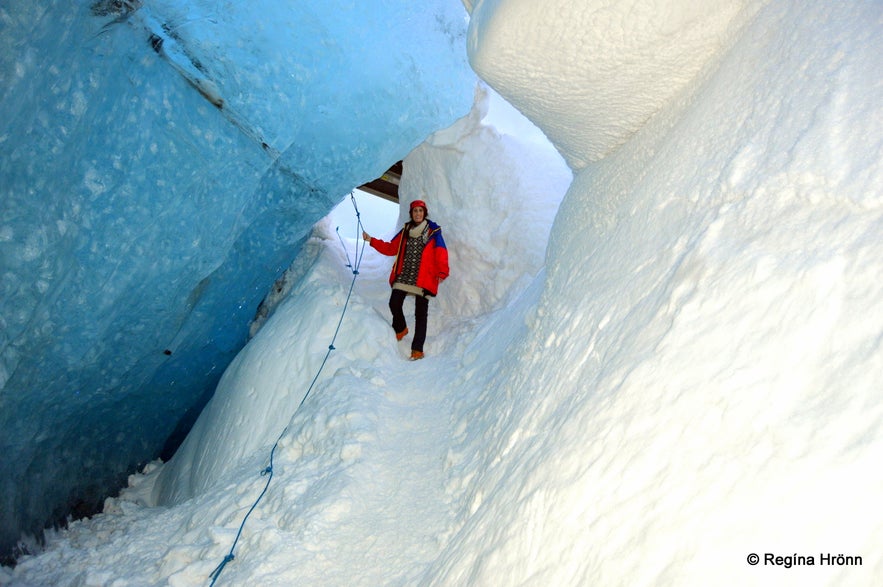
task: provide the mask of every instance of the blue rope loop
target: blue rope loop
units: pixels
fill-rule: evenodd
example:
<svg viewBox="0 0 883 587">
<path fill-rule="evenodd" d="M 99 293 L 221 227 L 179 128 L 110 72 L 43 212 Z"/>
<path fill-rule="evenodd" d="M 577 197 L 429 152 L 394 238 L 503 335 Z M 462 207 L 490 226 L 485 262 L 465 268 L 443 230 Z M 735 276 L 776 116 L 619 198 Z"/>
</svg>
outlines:
<svg viewBox="0 0 883 587">
<path fill-rule="evenodd" d="M 234 550 L 241 536 L 247 521 L 267 492 L 274 473 L 273 466 L 275 452 L 281 440 L 287 432 L 289 426 L 285 426 L 270 451 L 268 466 L 260 471 L 260 475 L 267 477 L 264 487 L 262 491 L 243 518 L 229 552 L 210 575 L 211 581 L 210 585 L 214 586 L 225 566 L 234 560 Z M 364 255 L 365 247 L 364 241 L 357 237 L 357 242 L 361 241 L 361 250 L 357 244 L 355 255 L 355 267 L 353 271 L 353 276 L 339 320 L 327 352 L 320 366 L 302 399 L 292 415 L 292 419 L 308 398 L 325 366 L 332 351 L 336 349 L 334 345 L 339 332 L 350 301 L 356 279 L 359 274 L 358 268 Z M 357 236 L 360 237 L 363 228 L 360 219 L 360 215 L 353 192 L 351 192 L 350 197 L 356 213 L 357 223 Z M 347 251 L 348 267 L 352 267 L 349 263 L 349 256 Z"/>
<path fill-rule="evenodd" d="M 347 261 L 346 267 L 353 268 L 350 260 L 349 254 L 339 230 L 340 226 L 336 227 L 336 232 L 346 255 Z"/>
</svg>

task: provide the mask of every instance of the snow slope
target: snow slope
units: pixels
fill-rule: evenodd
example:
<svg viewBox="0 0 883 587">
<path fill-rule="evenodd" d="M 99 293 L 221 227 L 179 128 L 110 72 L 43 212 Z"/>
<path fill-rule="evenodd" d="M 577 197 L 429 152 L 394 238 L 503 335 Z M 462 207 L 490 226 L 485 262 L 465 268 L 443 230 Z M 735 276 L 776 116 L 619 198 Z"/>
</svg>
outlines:
<svg viewBox="0 0 883 587">
<path fill-rule="evenodd" d="M 578 173 L 558 213 L 548 252 L 547 281 L 528 333 L 510 350 L 500 378 L 462 412 L 483 414 L 457 452 L 474 458 L 472 492 L 483 501 L 428 577 L 440 583 L 492 584 L 499 576 L 538 585 L 615 584 L 798 584 L 872 584 L 883 576 L 883 562 L 874 554 L 883 539 L 883 524 L 874 503 L 883 488 L 880 396 L 883 269 L 881 166 L 880 5 L 774 2 L 765 6 L 716 65 L 616 152 Z M 813 555 L 815 564 L 789 570 L 746 564 L 748 554 Z M 822 552 L 864 556 L 863 568 L 819 567 Z M 497 88 L 517 106 L 535 96 L 527 85 Z M 514 405 L 502 407 L 496 394 L 504 389 Z"/>
<path fill-rule="evenodd" d="M 469 138 L 488 132 L 465 121 L 453 137 L 437 134 L 413 155 L 430 195 L 430 214 L 444 226 L 456 263 L 430 315 L 429 358 L 417 363 L 403 361 L 408 343 L 394 344 L 386 324 L 386 260 L 367 254 L 341 339 L 316 390 L 293 418 L 288 415 L 324 352 L 350 278 L 329 227 L 319 227 L 313 246 L 317 262 L 227 373 L 210 410 L 179 458 L 134 481 L 127 498 L 109 502 L 107 514 L 72 525 L 40 556 L 27 558 L 8 577 L 11 584 L 201 585 L 229 548 L 243 515 L 260 491 L 268 446 L 286 424 L 272 487 L 251 519 L 219 583 L 354 585 L 876 585 L 883 579 L 883 522 L 877 503 L 883 489 L 883 415 L 879 383 L 883 378 L 883 165 L 883 124 L 879 60 L 882 40 L 880 4 L 783 1 L 761 5 L 677 94 L 615 151 L 577 171 L 556 214 L 543 264 L 501 270 L 513 287 L 498 296 L 488 284 L 505 252 L 509 234 L 529 227 L 537 244 L 544 240 L 540 221 L 507 198 L 486 201 L 479 186 L 496 186 L 498 161 L 486 155 L 469 164 Z M 533 86 L 518 82 L 498 89 L 515 104 L 531 101 Z M 533 116 L 541 129 L 567 123 L 553 103 Z M 553 61 L 588 59 L 576 45 L 544 56 Z M 587 4 L 575 1 L 558 6 L 571 11 L 557 22 L 577 22 Z M 553 209 L 557 200 L 526 189 L 522 196 Z M 462 169 L 474 170 L 471 193 L 458 189 Z M 169 501 L 150 507 L 137 504 L 157 490 Z M 498 9 L 487 26 L 516 26 Z M 527 60 L 543 47 L 520 46 Z"/>
</svg>

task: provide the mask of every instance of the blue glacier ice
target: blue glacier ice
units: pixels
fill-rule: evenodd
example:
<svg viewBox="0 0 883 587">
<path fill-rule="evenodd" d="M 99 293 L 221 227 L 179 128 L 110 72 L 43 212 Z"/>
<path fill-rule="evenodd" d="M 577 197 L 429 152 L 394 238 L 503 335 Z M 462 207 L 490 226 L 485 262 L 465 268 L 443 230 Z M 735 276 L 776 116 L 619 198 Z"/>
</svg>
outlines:
<svg viewBox="0 0 883 587">
<path fill-rule="evenodd" d="M 211 393 L 221 373 L 246 340 L 249 322 L 271 284 L 293 259 L 311 226 L 357 185 L 378 176 L 432 132 L 470 111 L 475 81 L 465 54 L 466 13 L 461 3 L 444 0 L 323 1 L 220 3 L 207 0 L 11 0 L 0 6 L 0 451 L 0 552 L 7 554 L 23 535 L 39 536 L 42 528 L 69 515 L 90 512 L 139 465 L 173 449 Z"/>
</svg>

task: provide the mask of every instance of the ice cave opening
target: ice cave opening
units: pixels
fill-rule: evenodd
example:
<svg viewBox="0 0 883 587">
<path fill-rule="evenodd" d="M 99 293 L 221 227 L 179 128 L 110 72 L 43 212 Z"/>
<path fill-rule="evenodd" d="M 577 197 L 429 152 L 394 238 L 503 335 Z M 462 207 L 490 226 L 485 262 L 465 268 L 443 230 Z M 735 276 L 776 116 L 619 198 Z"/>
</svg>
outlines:
<svg viewBox="0 0 883 587">
<path fill-rule="evenodd" d="M 349 190 L 379 175 L 431 133 L 470 111 L 476 79 L 465 53 L 466 12 L 460 3 L 394 1 L 362 6 L 345 1 L 295 5 L 261 0 L 240 5 L 203 0 L 36 2 L 13 0 L 0 9 L 0 284 L 0 553 L 41 535 L 42 527 L 63 521 L 75 508 L 90 512 L 133 471 L 158 455 L 169 456 L 213 391 L 223 371 L 248 338 L 249 324 L 266 292 L 297 255 L 312 228 Z"/>
</svg>

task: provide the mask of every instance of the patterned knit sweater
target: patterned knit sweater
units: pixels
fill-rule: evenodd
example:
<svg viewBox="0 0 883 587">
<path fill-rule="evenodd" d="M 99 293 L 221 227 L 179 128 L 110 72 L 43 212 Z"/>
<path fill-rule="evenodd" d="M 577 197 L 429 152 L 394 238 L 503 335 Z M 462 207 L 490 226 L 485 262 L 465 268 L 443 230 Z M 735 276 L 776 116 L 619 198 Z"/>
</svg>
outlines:
<svg viewBox="0 0 883 587">
<path fill-rule="evenodd" d="M 393 285 L 393 289 L 398 289 L 418 295 L 424 295 L 423 289 L 416 286 L 417 278 L 419 271 L 422 253 L 424 247 L 428 241 L 428 224 L 425 219 L 424 221 L 410 229 L 407 234 L 407 242 L 405 247 L 402 271 Z"/>
</svg>

